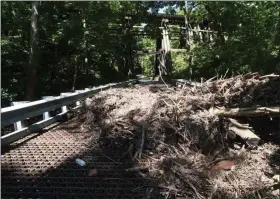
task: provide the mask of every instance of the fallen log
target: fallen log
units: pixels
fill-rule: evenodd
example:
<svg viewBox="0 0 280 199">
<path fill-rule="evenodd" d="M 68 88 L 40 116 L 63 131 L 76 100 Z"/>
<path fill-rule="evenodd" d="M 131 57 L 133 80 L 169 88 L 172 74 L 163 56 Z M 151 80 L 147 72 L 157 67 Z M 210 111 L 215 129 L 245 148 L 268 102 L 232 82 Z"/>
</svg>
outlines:
<svg viewBox="0 0 280 199">
<path fill-rule="evenodd" d="M 240 137 L 249 145 L 253 146 L 257 146 L 260 140 L 260 139 L 257 135 L 253 133 L 247 125 L 241 124 L 235 120 L 233 119 L 228 120 L 232 123 L 229 124 L 229 129 L 232 133 L 233 132 Z"/>
<path fill-rule="evenodd" d="M 251 117 L 270 116 L 280 116 L 280 107 L 257 107 L 255 108 L 218 108 L 214 109 L 214 114 L 225 117 Z"/>
</svg>

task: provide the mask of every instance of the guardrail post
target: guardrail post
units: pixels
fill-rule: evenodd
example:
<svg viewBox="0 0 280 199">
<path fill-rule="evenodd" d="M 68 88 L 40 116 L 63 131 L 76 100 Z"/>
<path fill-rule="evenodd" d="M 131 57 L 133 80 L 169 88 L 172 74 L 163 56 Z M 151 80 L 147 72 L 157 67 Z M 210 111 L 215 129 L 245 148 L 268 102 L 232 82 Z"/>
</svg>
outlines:
<svg viewBox="0 0 280 199">
<path fill-rule="evenodd" d="M 85 88 L 85 91 L 89 91 L 91 89 L 89 88 Z M 89 98 L 86 98 L 86 100 L 89 100 Z"/>
<path fill-rule="evenodd" d="M 75 93 L 80 93 L 85 92 L 85 90 L 75 90 Z M 81 105 L 81 102 L 80 101 L 76 101 L 76 105 L 77 107 Z"/>
<path fill-rule="evenodd" d="M 50 117 L 50 116 L 49 112 L 44 112 L 43 115 L 43 120 L 49 119 Z M 42 99 L 44 99 L 55 98 L 53 96 L 43 96 Z"/>
<path fill-rule="evenodd" d="M 23 128 L 24 128 L 25 125 L 24 125 L 23 121 L 19 121 L 15 123 L 14 122 L 14 127 L 15 131 L 20 130 Z M 11 105 L 14 106 L 20 105 L 23 104 L 30 102 L 28 101 L 20 101 L 16 102 L 11 102 Z"/>
<path fill-rule="evenodd" d="M 61 111 L 62 109 L 62 113 L 64 113 L 68 111 L 66 104 L 65 106 L 62 106 Z M 74 94 L 72 93 L 61 93 L 60 97 L 61 96 L 68 96 Z"/>
</svg>

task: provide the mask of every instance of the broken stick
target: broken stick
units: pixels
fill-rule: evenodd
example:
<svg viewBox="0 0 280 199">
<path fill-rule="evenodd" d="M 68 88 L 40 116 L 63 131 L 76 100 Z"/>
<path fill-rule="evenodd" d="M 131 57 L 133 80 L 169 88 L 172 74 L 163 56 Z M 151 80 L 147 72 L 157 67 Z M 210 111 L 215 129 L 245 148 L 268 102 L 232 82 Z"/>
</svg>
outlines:
<svg viewBox="0 0 280 199">
<path fill-rule="evenodd" d="M 147 166 L 138 166 L 140 167 L 135 167 L 126 169 L 124 170 L 128 172 L 143 171 L 148 171 L 149 167 Z"/>
<path fill-rule="evenodd" d="M 231 122 L 229 126 L 229 130 L 233 132 L 240 137 L 249 145 L 253 146 L 257 146 L 260 140 L 260 138 L 255 134 L 247 127 L 248 128 L 243 128 L 247 126 L 248 125 L 241 124 L 235 120 L 233 119 L 228 120 Z"/>
<path fill-rule="evenodd" d="M 145 130 L 143 125 L 142 130 L 142 136 L 140 149 L 139 154 L 139 159 L 141 159 L 141 157 L 143 150 L 145 142 Z"/>
<path fill-rule="evenodd" d="M 236 126 L 241 127 L 239 128 L 250 129 L 251 127 L 250 128 L 248 124 L 242 124 L 238 123 L 235 119 L 229 118 L 229 121 Z"/>
<path fill-rule="evenodd" d="M 280 116 L 280 107 L 258 107 L 254 108 L 229 108 L 217 109 L 219 108 L 214 109 L 214 113 L 219 116 L 230 117 L 250 117 L 269 116 Z"/>
</svg>

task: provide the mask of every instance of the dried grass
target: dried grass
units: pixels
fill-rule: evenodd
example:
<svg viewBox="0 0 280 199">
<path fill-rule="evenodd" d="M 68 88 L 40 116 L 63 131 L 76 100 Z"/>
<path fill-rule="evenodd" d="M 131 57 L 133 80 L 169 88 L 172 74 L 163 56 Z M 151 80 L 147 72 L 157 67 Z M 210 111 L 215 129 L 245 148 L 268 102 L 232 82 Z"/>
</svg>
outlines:
<svg viewBox="0 0 280 199">
<path fill-rule="evenodd" d="M 280 150 L 279 146 L 271 143 L 266 143 L 254 151 L 247 149 L 238 150 L 231 148 L 228 136 L 228 121 L 215 115 L 210 108 L 217 107 L 238 107 L 280 105 L 280 80 L 279 76 L 272 75 L 264 77 L 260 76 L 256 73 L 251 73 L 243 76 L 204 82 L 201 87 L 178 89 L 168 88 L 164 85 L 138 85 L 128 88 L 118 88 L 101 92 L 85 103 L 86 116 L 84 125 L 88 128 L 97 130 L 101 132 L 100 136 L 117 140 L 121 138 L 127 141 L 123 154 L 141 163 L 149 161 L 149 173 L 144 176 L 157 180 L 166 198 L 171 198 L 175 195 L 187 198 L 243 198 L 276 197 L 268 191 L 256 195 L 255 191 L 263 187 L 274 184 L 271 176 L 279 171 L 279 163 L 273 166 L 271 156 Z M 216 158 L 234 161 L 235 169 L 228 171 L 221 170 L 214 172 L 209 168 L 209 164 Z"/>
</svg>

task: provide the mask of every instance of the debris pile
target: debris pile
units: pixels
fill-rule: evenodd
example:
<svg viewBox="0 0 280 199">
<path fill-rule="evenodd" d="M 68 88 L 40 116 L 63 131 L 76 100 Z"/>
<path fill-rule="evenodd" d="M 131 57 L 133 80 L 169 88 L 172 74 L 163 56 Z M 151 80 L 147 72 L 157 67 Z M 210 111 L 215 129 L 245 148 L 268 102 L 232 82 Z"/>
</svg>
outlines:
<svg viewBox="0 0 280 199">
<path fill-rule="evenodd" d="M 121 163 L 123 159 L 128 158 L 135 161 L 135 168 L 127 168 L 127 172 L 135 172 L 143 177 L 155 180 L 166 198 L 223 198 L 260 197 L 277 198 L 277 190 L 271 191 L 268 187 L 276 189 L 272 176 L 280 173 L 280 147 L 276 144 L 262 139 L 263 135 L 256 131 L 249 121 L 252 118 L 257 117 L 272 118 L 271 123 L 279 123 L 280 108 L 280 78 L 276 74 L 261 76 L 255 72 L 245 75 L 241 75 L 227 79 L 207 80 L 198 87 L 188 87 L 182 84 L 180 88 L 170 85 L 159 84 L 149 85 L 134 85 L 128 88 L 118 88 L 101 92 L 85 102 L 83 114 L 85 115 L 83 127 L 95 132 L 99 132 L 99 144 L 103 146 L 115 144 L 119 146 L 120 151 L 115 151 L 122 157 L 118 160 L 113 160 Z M 267 134 L 272 134 L 280 130 L 276 124 L 276 129 L 269 128 Z"/>
<path fill-rule="evenodd" d="M 275 75 L 273 74 L 269 75 L 261 76 L 257 73 L 250 73 L 245 75 L 240 75 L 227 79 L 219 79 L 215 81 L 207 80 L 209 81 L 204 82 L 200 89 L 194 89 L 195 93 L 205 96 L 209 96 L 204 100 L 210 100 L 209 105 L 229 107 L 232 108 L 236 107 L 240 108 L 256 106 L 276 106 L 280 104 L 280 98 L 279 94 L 280 88 L 280 82 L 279 75 Z"/>
</svg>

